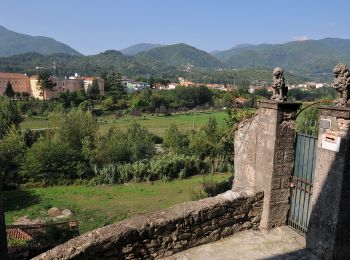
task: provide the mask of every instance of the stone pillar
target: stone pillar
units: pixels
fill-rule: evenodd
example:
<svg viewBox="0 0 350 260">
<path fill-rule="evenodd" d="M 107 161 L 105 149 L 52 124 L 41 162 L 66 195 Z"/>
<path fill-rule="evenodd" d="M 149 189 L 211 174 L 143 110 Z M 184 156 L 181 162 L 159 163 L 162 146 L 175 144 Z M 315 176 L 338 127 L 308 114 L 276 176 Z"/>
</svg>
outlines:
<svg viewBox="0 0 350 260">
<path fill-rule="evenodd" d="M 313 189 L 311 215 L 308 228 L 307 237 L 307 247 L 314 253 L 320 257 L 326 259 L 350 259 L 350 136 L 349 132 L 350 122 L 350 108 L 346 107 L 319 107 L 320 115 L 320 126 Z"/>
<path fill-rule="evenodd" d="M 285 225 L 290 204 L 289 202 L 290 192 L 290 184 L 293 167 L 294 155 L 295 127 L 295 120 L 297 112 L 301 104 L 292 102 L 283 102 L 261 101 L 259 105 L 260 109 L 259 113 L 260 117 L 259 128 L 257 139 L 256 154 L 256 167 L 255 186 L 259 189 L 263 189 L 264 193 L 264 199 L 262 216 L 260 227 L 264 229 L 269 229 L 278 226 Z"/>
</svg>

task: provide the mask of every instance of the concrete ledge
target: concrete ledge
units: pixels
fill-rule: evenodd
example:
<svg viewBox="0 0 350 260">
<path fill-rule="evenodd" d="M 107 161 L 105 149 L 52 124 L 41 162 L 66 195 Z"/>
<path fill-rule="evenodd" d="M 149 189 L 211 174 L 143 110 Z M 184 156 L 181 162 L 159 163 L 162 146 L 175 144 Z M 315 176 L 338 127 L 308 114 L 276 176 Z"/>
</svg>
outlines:
<svg viewBox="0 0 350 260">
<path fill-rule="evenodd" d="M 139 258 L 153 259 L 171 255 L 189 248 L 217 240 L 223 237 L 228 236 L 236 232 L 253 228 L 258 228 L 261 218 L 263 193 L 250 194 L 229 191 L 215 197 L 176 205 L 166 210 L 137 216 L 84 234 L 34 258 L 35 260 L 44 259 L 130 259 Z"/>
</svg>

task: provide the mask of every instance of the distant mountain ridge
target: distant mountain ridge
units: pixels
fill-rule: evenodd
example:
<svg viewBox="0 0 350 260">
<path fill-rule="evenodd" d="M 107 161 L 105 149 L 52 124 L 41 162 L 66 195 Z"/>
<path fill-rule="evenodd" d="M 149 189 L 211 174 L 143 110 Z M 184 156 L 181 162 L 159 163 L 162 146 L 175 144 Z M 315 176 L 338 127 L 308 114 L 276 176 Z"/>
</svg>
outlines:
<svg viewBox="0 0 350 260">
<path fill-rule="evenodd" d="M 51 66 L 54 61 L 63 70 L 87 71 L 92 74 L 102 70 L 120 70 L 120 73 L 126 73 L 140 75 L 162 72 L 167 73 L 171 71 L 183 71 L 187 64 L 193 65 L 193 70 L 208 69 L 215 71 L 221 69 L 259 69 L 270 70 L 274 67 L 281 66 L 287 71 L 315 80 L 328 81 L 332 79 L 332 68 L 338 63 L 345 63 L 350 65 L 350 39 L 327 38 L 319 40 L 294 41 L 281 44 L 262 44 L 258 45 L 240 44 L 228 50 L 222 51 L 214 51 L 209 53 L 184 43 L 168 45 L 141 43 L 133 45 L 119 51 L 109 50 L 96 55 L 82 55 L 77 51 L 66 45 L 51 38 L 39 36 L 31 36 L 14 32 L 0 26 L 0 58 L 0 68 L 6 71 L 19 71 L 26 67 L 26 71 L 31 71 L 33 65 L 38 66 Z"/>
<path fill-rule="evenodd" d="M 41 54 L 48 55 L 58 53 L 62 53 L 72 55 L 81 55 L 80 53 L 67 45 L 50 38 L 42 36 L 32 36 L 24 34 L 19 33 L 9 30 L 2 26 L 0 26 L 0 57 L 4 57 L 31 52 L 36 52 Z"/>
<path fill-rule="evenodd" d="M 304 75 L 322 75 L 324 74 L 329 76 L 333 67 L 338 63 L 345 63 L 350 64 L 350 40 L 333 38 L 327 38 L 319 40 L 315 40 L 295 41 L 282 44 L 266 44 L 254 45 L 237 48 L 235 47 L 225 51 L 212 53 L 214 56 L 223 62 L 226 66 L 243 69 L 244 68 L 271 68 L 277 66 L 281 66 L 291 71 L 294 71 Z"/>
<path fill-rule="evenodd" d="M 166 45 L 159 44 L 143 43 L 137 43 L 139 44 L 135 44 L 123 49 L 119 50 L 119 51 L 125 55 L 135 55 L 141 52 L 147 51 L 152 49 L 164 46 Z"/>
<path fill-rule="evenodd" d="M 169 65 L 178 67 L 184 65 L 190 64 L 197 67 L 206 68 L 219 68 L 224 66 L 219 60 L 208 53 L 204 51 L 191 46 L 184 43 L 179 43 L 177 44 L 169 45 L 152 49 L 148 51 L 142 52 L 136 55 L 136 57 L 156 60 L 165 63 Z"/>
</svg>

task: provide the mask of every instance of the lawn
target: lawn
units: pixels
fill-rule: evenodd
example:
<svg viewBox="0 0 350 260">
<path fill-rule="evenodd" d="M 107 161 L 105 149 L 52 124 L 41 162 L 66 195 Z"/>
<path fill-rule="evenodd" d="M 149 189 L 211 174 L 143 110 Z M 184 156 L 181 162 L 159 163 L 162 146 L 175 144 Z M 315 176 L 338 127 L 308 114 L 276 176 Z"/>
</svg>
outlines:
<svg viewBox="0 0 350 260">
<path fill-rule="evenodd" d="M 191 190 L 199 190 L 201 182 L 203 182 L 203 176 L 195 176 L 190 178 L 182 180 L 164 181 L 159 181 L 148 183 L 132 183 L 121 185 L 113 185 L 91 186 L 84 185 L 58 186 L 47 188 L 37 188 L 15 191 L 7 191 L 4 196 L 5 200 L 5 205 L 6 223 L 10 225 L 17 217 L 26 216 L 30 218 L 47 217 L 47 209 L 51 207 L 68 208 L 74 212 L 77 220 L 78 220 L 81 233 L 103 226 L 136 214 L 145 213 L 167 208 L 175 204 L 191 200 Z M 213 175 L 214 179 L 221 182 L 228 179 L 231 173 Z"/>
<path fill-rule="evenodd" d="M 191 130 L 194 126 L 197 129 L 203 126 L 207 122 L 209 117 L 212 116 L 216 118 L 219 125 L 222 125 L 227 115 L 225 111 L 211 111 L 207 112 L 198 112 L 182 114 L 176 114 L 169 116 L 164 116 L 146 115 L 139 117 L 126 116 L 122 118 L 118 119 L 113 115 L 106 115 L 97 117 L 100 133 L 104 133 L 108 131 L 111 127 L 118 127 L 122 129 L 126 129 L 133 121 L 135 121 L 146 127 L 149 131 L 153 133 L 163 137 L 166 130 L 172 122 L 176 123 L 179 129 L 183 131 Z M 27 118 L 21 123 L 21 129 L 29 129 L 48 128 L 48 122 L 47 118 L 43 117 L 33 117 Z"/>
</svg>

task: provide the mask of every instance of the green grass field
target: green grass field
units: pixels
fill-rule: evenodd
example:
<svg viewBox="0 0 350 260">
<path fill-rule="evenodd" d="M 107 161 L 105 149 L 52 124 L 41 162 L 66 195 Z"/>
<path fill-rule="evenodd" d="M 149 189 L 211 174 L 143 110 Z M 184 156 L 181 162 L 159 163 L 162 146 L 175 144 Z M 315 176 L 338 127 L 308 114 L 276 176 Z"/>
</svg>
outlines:
<svg viewBox="0 0 350 260">
<path fill-rule="evenodd" d="M 42 218 L 47 216 L 47 209 L 53 207 L 64 208 L 68 208 L 74 212 L 77 220 L 78 220 L 81 233 L 106 225 L 136 214 L 145 213 L 167 208 L 175 204 L 191 200 L 191 190 L 199 190 L 201 181 L 202 183 L 204 176 L 196 176 L 182 180 L 175 180 L 167 182 L 163 181 L 158 181 L 150 183 L 132 183 L 121 185 L 113 185 L 91 186 L 83 185 L 61 186 L 46 188 L 37 188 L 15 191 L 9 191 L 5 192 L 5 207 L 6 223 L 10 225 L 17 217 L 26 216 L 30 218 Z M 214 179 L 221 182 L 228 179 L 231 173 L 213 175 Z"/>
<path fill-rule="evenodd" d="M 118 119 L 113 115 L 107 115 L 98 117 L 98 123 L 100 127 L 100 133 L 104 133 L 108 131 L 111 127 L 118 127 L 122 129 L 126 129 L 133 121 L 135 121 L 146 127 L 149 131 L 153 133 L 163 137 L 166 131 L 169 127 L 172 122 L 176 123 L 180 130 L 185 131 L 193 129 L 193 125 L 197 129 L 201 127 L 207 123 L 209 117 L 212 116 L 216 118 L 219 125 L 223 124 L 226 117 L 227 119 L 227 115 L 225 111 L 211 111 L 209 112 L 201 112 L 182 114 L 177 114 L 169 116 L 157 116 L 147 115 L 140 117 L 125 116 L 125 117 Z M 48 128 L 48 122 L 47 118 L 43 117 L 34 117 L 30 118 L 26 118 L 21 124 L 21 129 L 29 129 Z"/>
</svg>

